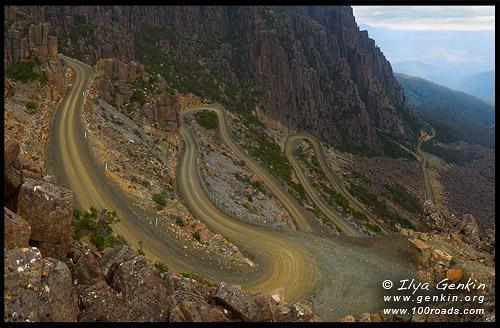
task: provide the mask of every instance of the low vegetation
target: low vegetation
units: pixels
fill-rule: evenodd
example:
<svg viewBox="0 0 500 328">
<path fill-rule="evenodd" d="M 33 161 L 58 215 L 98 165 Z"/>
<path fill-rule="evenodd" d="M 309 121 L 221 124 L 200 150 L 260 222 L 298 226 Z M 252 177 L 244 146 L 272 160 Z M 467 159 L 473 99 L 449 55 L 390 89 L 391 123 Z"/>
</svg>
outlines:
<svg viewBox="0 0 500 328">
<path fill-rule="evenodd" d="M 156 203 L 162 206 L 165 206 L 167 203 L 164 194 L 156 193 L 154 193 L 152 198 Z"/>
<path fill-rule="evenodd" d="M 377 199 L 377 196 L 369 192 L 366 188 L 362 186 L 358 186 L 350 182 L 349 183 L 349 192 L 356 197 L 363 203 L 371 209 L 373 213 L 383 220 L 394 223 L 394 222 L 398 222 L 404 228 L 409 228 L 415 230 L 417 230 L 415 226 L 407 219 L 403 218 L 397 214 L 390 211 L 385 201 Z M 395 230 L 394 224 L 391 224 L 392 229 Z"/>
<path fill-rule="evenodd" d="M 41 75 L 33 71 L 33 69 L 36 65 L 40 65 L 40 60 L 36 59 L 32 61 L 19 61 L 5 71 L 5 75 L 10 78 L 16 80 L 23 82 L 21 83 L 26 83 L 32 80 L 38 80 L 43 83 L 48 82 L 48 78 L 44 75 Z"/>
<path fill-rule="evenodd" d="M 360 172 L 356 171 L 353 171 L 352 173 L 354 177 L 359 179 L 366 185 L 371 185 L 372 181 L 370 179 Z"/>
<path fill-rule="evenodd" d="M 37 110 L 37 105 L 34 103 L 29 101 L 25 103 L 26 107 L 25 111 L 30 114 L 32 114 L 36 112 Z"/>
<path fill-rule="evenodd" d="M 217 114 L 211 111 L 205 110 L 193 114 L 198 124 L 207 129 L 209 129 L 214 130 L 218 128 L 218 121 Z"/>
<path fill-rule="evenodd" d="M 219 284 L 211 282 L 210 282 L 201 277 L 194 273 L 181 273 L 181 277 L 182 276 L 186 278 L 192 279 L 197 281 L 208 286 L 209 287 L 215 287 Z"/>
<path fill-rule="evenodd" d="M 164 263 L 160 261 L 157 261 L 153 264 L 159 273 L 165 273 L 168 269 L 167 265 Z"/>
<path fill-rule="evenodd" d="M 385 184 L 383 185 L 385 189 L 389 192 L 392 197 L 392 200 L 397 204 L 409 212 L 418 214 L 423 212 L 423 208 L 419 200 L 413 195 L 403 186 L 397 183 L 393 184 L 395 185 Z"/>
<path fill-rule="evenodd" d="M 125 240 L 120 236 L 113 233 L 111 226 L 112 225 L 120 221 L 117 216 L 115 211 L 109 211 L 105 209 L 98 211 L 95 207 L 91 206 L 90 209 L 82 213 L 81 211 L 77 210 L 74 211 L 71 227 L 72 232 L 75 239 L 79 240 L 83 237 L 84 231 L 88 231 L 90 234 L 90 243 L 94 245 L 101 251 L 109 247 L 111 248 L 117 246 L 126 244 Z"/>
</svg>

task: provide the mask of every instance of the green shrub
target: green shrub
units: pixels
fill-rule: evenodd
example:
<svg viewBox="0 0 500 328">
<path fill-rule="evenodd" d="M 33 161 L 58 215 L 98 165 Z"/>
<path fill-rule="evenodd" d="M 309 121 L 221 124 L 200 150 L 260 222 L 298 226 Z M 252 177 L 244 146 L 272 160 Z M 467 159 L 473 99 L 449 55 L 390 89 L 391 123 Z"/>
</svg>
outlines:
<svg viewBox="0 0 500 328">
<path fill-rule="evenodd" d="M 354 177 L 359 179 L 366 185 L 371 185 L 372 181 L 370 179 L 360 172 L 356 171 L 353 171 L 352 173 Z"/>
<path fill-rule="evenodd" d="M 154 194 L 153 195 L 153 201 L 154 201 L 160 205 L 165 206 L 167 203 L 164 195 L 162 194 L 156 193 Z"/>
<path fill-rule="evenodd" d="M 138 244 L 139 244 L 139 248 L 137 250 L 136 248 L 136 252 L 138 255 L 142 255 L 145 256 L 145 252 L 143 251 L 142 242 L 143 241 L 139 241 Z"/>
<path fill-rule="evenodd" d="M 36 112 L 37 110 L 37 105 L 35 103 L 31 102 L 27 101 L 29 102 L 26 102 L 26 108 L 25 110 L 26 112 L 31 114 Z"/>
<path fill-rule="evenodd" d="M 201 239 L 201 237 L 199 233 L 195 231 L 192 235 L 192 236 L 195 240 L 200 241 Z"/>
<path fill-rule="evenodd" d="M 99 212 L 95 207 L 91 206 L 90 209 L 83 213 L 78 210 L 74 210 L 71 228 L 74 238 L 78 240 L 82 237 L 81 232 L 83 229 L 88 230 L 91 234 L 90 242 L 97 247 L 97 249 L 101 251 L 108 247 L 112 248 L 118 245 L 123 245 L 123 237 L 119 238 L 112 230 L 111 225 L 120 221 L 117 217 L 116 212 L 103 209 Z"/>
<path fill-rule="evenodd" d="M 202 110 L 204 111 L 198 112 L 194 115 L 197 122 L 199 124 L 205 128 L 208 129 L 216 129 L 218 126 L 218 121 L 217 116 L 214 112 L 206 110 Z"/>
<path fill-rule="evenodd" d="M 365 213 L 352 209 L 354 210 L 352 211 L 354 219 L 361 221 L 368 222 L 368 218 Z"/>
<path fill-rule="evenodd" d="M 365 226 L 367 229 L 377 233 L 380 233 L 381 232 L 381 228 L 379 226 L 368 223 L 366 223 Z"/>
<path fill-rule="evenodd" d="M 33 71 L 33 67 L 37 64 L 33 61 L 19 61 L 5 71 L 5 75 L 13 79 L 18 80 L 24 83 L 26 83 L 34 79 L 40 79 L 41 75 Z"/>
<path fill-rule="evenodd" d="M 145 96 L 142 90 L 134 90 L 130 98 L 130 102 L 138 102 L 142 105 L 141 106 L 145 104 Z"/>
<path fill-rule="evenodd" d="M 165 273 L 168 269 L 167 265 L 165 263 L 158 261 L 157 260 L 154 264 L 154 266 L 157 270 L 157 271 L 161 273 Z"/>
</svg>

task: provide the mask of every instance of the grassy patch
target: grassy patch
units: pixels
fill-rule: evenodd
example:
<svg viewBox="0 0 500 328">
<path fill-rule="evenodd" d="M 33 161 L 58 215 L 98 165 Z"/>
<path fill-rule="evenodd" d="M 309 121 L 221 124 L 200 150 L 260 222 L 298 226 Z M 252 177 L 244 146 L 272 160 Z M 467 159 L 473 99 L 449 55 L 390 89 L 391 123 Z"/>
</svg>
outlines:
<svg viewBox="0 0 500 328">
<path fill-rule="evenodd" d="M 355 196 L 363 203 L 372 209 L 372 212 L 380 218 L 384 220 L 387 220 L 400 223 L 402 227 L 417 230 L 415 226 L 408 220 L 400 217 L 399 215 L 395 213 L 390 211 L 385 202 L 378 199 L 377 196 L 369 192 L 366 188 L 362 186 L 358 186 L 350 182 L 349 181 L 350 186 L 348 189 L 351 194 Z"/>
<path fill-rule="evenodd" d="M 25 112 L 30 113 L 28 114 L 32 114 L 36 112 L 37 110 L 37 105 L 35 103 L 31 102 L 29 102 L 29 101 L 25 103 L 26 107 Z"/>
</svg>

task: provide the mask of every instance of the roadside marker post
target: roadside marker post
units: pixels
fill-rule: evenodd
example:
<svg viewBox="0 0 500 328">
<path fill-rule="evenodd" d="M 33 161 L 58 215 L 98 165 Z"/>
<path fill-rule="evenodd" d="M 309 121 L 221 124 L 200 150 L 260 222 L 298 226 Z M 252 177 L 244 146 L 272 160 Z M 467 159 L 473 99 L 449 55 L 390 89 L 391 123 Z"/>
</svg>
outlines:
<svg viewBox="0 0 500 328">
<path fill-rule="evenodd" d="M 108 166 L 106 162 L 105 164 L 105 169 L 106 171 Z"/>
<path fill-rule="evenodd" d="M 158 224 L 158 218 L 156 218 L 156 228 Z"/>
</svg>

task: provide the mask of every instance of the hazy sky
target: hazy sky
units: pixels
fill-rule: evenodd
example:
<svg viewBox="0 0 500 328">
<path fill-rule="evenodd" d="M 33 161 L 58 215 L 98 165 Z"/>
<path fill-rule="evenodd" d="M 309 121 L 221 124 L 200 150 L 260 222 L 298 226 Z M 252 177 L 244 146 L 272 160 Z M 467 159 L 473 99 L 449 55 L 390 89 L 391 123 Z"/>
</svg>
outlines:
<svg viewBox="0 0 500 328">
<path fill-rule="evenodd" d="M 425 78 L 446 86 L 453 88 L 457 81 L 482 72 L 495 70 L 495 6 L 352 6 L 356 21 L 361 30 L 368 30 L 370 38 L 374 39 L 386 57 L 390 61 L 394 71 Z"/>
<path fill-rule="evenodd" d="M 384 27 L 398 30 L 402 29 L 417 30 L 495 30 L 495 6 L 352 6 L 355 17 L 358 24 L 366 24 L 371 26 L 380 28 Z"/>
</svg>

